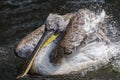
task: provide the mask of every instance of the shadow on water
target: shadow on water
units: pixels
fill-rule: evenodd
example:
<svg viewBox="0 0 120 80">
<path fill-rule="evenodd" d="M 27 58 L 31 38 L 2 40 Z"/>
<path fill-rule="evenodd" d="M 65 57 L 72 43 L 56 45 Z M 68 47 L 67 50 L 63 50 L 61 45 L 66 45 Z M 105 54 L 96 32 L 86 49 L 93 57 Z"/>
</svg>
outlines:
<svg viewBox="0 0 120 80">
<path fill-rule="evenodd" d="M 49 13 L 53 13 L 64 14 L 73 11 L 73 12 L 79 9 L 80 8 L 89 8 L 90 10 L 97 11 L 104 8 L 108 15 L 112 15 L 113 17 L 111 22 L 112 24 L 112 21 L 116 21 L 117 23 L 115 26 L 119 29 L 120 14 L 119 13 L 120 9 L 119 4 L 120 6 L 120 1 L 118 0 L 106 0 L 104 4 L 90 3 L 85 4 L 87 3 L 76 4 L 66 3 L 67 0 L 53 0 L 30 0 L 4 0 L 0 1 L 0 80 L 15 80 L 16 75 L 21 71 L 21 67 L 23 66 L 24 62 L 24 60 L 20 59 L 14 55 L 14 49 L 17 43 L 26 35 L 44 23 L 45 20 Z M 60 79 L 69 80 L 92 80 L 118 80 L 120 77 L 120 73 L 114 71 L 111 66 L 108 65 L 108 66 L 102 68 L 98 70 L 92 71 L 94 72 L 89 72 L 83 76 L 79 76 L 82 74 L 73 75 L 57 76 L 52 76 L 48 77 L 42 76 L 37 77 L 31 76 L 24 79 L 25 80 L 62 80 Z"/>
</svg>

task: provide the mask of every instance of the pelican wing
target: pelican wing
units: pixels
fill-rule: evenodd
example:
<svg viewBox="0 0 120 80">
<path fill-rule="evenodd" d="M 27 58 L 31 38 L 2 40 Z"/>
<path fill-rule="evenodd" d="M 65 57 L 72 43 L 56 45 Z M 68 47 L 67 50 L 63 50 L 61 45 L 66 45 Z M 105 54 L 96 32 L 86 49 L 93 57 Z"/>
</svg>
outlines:
<svg viewBox="0 0 120 80">
<path fill-rule="evenodd" d="M 31 53 L 37 44 L 40 38 L 41 38 L 45 28 L 45 25 L 42 25 L 42 26 L 38 28 L 29 34 L 21 40 L 17 46 L 17 48 L 15 50 L 18 56 L 23 58 L 27 58 Z"/>
</svg>

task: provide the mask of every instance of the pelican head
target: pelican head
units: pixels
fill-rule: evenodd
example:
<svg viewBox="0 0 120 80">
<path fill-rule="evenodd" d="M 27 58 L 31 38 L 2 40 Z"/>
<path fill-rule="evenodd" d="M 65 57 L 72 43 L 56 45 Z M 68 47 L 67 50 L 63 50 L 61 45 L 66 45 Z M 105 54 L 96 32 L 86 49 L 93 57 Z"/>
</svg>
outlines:
<svg viewBox="0 0 120 80">
<path fill-rule="evenodd" d="M 61 33 L 64 33 L 66 29 L 69 22 L 69 19 L 65 21 L 63 17 L 59 15 L 55 14 L 50 14 L 47 19 L 45 23 L 45 30 L 40 40 L 41 45 L 40 46 L 46 47 L 49 43 L 53 42 L 58 36 L 62 36 L 63 34 Z"/>
<path fill-rule="evenodd" d="M 50 30 L 54 31 L 58 33 L 64 31 L 66 28 L 69 22 L 69 19 L 65 21 L 63 17 L 59 15 L 55 14 L 49 14 L 49 15 L 46 21 L 45 25 L 48 31 Z"/>
</svg>

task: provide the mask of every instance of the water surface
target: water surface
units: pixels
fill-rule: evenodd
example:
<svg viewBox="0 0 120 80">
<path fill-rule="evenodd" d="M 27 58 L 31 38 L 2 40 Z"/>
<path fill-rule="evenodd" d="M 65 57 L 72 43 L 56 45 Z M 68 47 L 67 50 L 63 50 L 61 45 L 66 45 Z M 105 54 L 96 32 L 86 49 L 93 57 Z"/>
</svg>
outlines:
<svg viewBox="0 0 120 80">
<path fill-rule="evenodd" d="M 120 16 L 119 11 L 120 13 L 120 6 L 119 8 L 120 2 L 119 0 L 106 0 L 105 3 L 98 3 L 100 4 L 94 3 L 82 3 L 80 4 L 66 3 L 65 0 L 47 0 L 23 0 L 3 0 L 1 1 L 0 2 L 0 80 L 15 80 L 16 78 L 16 77 L 22 69 L 23 63 L 24 65 L 25 60 L 19 58 L 15 56 L 14 51 L 16 44 L 26 35 L 37 28 L 43 24 L 44 24 L 45 20 L 49 13 L 54 13 L 63 14 L 76 11 L 80 8 L 87 8 L 96 12 L 101 10 L 104 9 L 108 15 L 113 16 L 109 22 L 112 24 L 114 24 L 113 26 L 117 27 L 118 30 L 120 30 L 119 25 L 120 27 Z M 119 80 L 120 76 L 120 73 L 114 70 L 112 66 L 108 64 L 109 65 L 104 66 L 101 68 L 97 70 L 85 73 L 74 74 L 61 76 L 30 76 L 24 79 L 25 80 L 68 80 Z"/>
</svg>

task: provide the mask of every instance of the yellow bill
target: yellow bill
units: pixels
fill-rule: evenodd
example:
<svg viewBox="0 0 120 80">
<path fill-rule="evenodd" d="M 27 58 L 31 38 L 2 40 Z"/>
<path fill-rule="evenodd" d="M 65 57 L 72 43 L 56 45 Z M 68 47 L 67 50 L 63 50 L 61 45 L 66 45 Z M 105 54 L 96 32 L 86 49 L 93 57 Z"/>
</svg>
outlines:
<svg viewBox="0 0 120 80">
<path fill-rule="evenodd" d="M 53 34 L 44 44 L 42 47 L 43 49 L 45 47 L 55 40 L 56 40 L 56 38 L 60 35 L 58 34 L 53 35 L 55 34 Z"/>
</svg>

